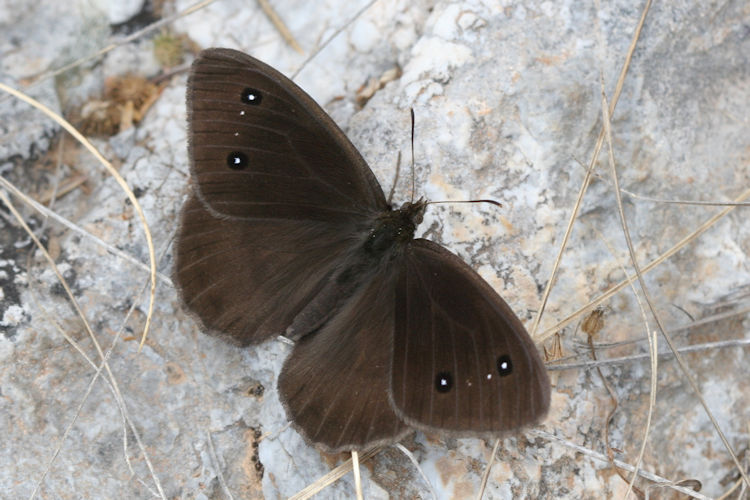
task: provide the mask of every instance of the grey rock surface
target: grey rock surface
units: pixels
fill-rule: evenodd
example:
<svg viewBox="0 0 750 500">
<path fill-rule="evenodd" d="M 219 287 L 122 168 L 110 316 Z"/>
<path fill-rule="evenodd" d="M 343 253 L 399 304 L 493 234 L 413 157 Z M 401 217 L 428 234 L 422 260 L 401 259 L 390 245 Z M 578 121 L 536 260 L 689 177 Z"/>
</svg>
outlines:
<svg viewBox="0 0 750 500">
<path fill-rule="evenodd" d="M 278 498 L 286 498 L 318 479 L 347 457 L 322 455 L 290 428 L 276 392 L 276 379 L 290 346 L 276 340 L 243 350 L 202 334 L 182 305 L 170 280 L 176 220 L 188 189 L 184 96 L 185 73 L 173 75 L 140 124 L 95 143 L 136 193 L 153 235 L 159 271 L 153 320 L 145 347 L 137 351 L 148 305 L 148 255 L 142 225 L 120 187 L 91 156 L 76 147 L 47 117 L 4 95 L 0 95 L 0 175 L 34 198 L 82 171 L 87 184 L 55 200 L 51 210 L 78 227 L 77 231 L 12 200 L 50 248 L 109 362 L 98 376 L 99 354 L 53 272 L 5 208 L 0 208 L 0 425 L 3 429 L 0 492 L 12 498 L 130 498 Z M 409 108 L 415 109 L 416 194 L 434 200 L 493 198 L 504 205 L 431 205 L 419 232 L 451 249 L 478 270 L 531 328 L 602 124 L 600 75 L 610 98 L 643 6 L 632 2 L 380 0 L 344 30 L 303 69 L 295 80 L 332 114 L 367 160 L 387 193 L 393 183 L 398 152 L 409 159 Z M 649 14 L 612 120 L 613 146 L 621 187 L 640 196 L 622 195 L 639 264 L 644 267 L 725 207 L 673 204 L 651 199 L 729 202 L 750 190 L 750 9 L 745 2 L 656 2 Z M 599 373 L 591 368 L 552 370 L 552 409 L 541 429 L 559 440 L 528 430 L 503 440 L 483 498 L 622 498 L 628 484 L 594 454 L 605 455 L 606 421 L 613 406 Z M 6 0 L 0 7 L 0 81 L 24 90 L 58 112 L 97 96 L 107 78 L 135 71 L 153 79 L 160 71 L 152 56 L 152 33 L 64 73 L 26 86 L 32 77 L 93 53 L 110 43 L 111 20 L 101 2 L 92 10 L 82 1 L 61 12 L 58 2 L 40 0 L 26 8 Z M 645 276 L 657 311 L 680 345 L 749 338 L 750 236 L 746 207 L 737 207 Z M 225 46 L 241 49 L 291 75 L 310 53 L 352 17 L 365 2 L 280 0 L 272 3 L 307 54 L 300 55 L 287 46 L 254 2 L 220 0 L 171 24 L 172 31 L 189 37 L 198 47 Z M 604 148 L 572 232 L 537 337 L 619 283 L 632 269 L 624 242 Z M 738 475 L 687 381 L 670 358 L 660 358 L 656 408 L 642 467 L 668 480 L 697 479 L 708 497 L 721 496 Z M 686 354 L 692 374 L 736 452 L 747 452 L 750 409 L 746 346 Z M 439 498 L 472 498 L 476 493 L 494 443 L 417 433 L 401 443 L 412 452 Z M 620 402 L 607 429 L 615 458 L 634 465 L 645 432 L 650 366 L 642 360 L 606 366 L 601 371 Z M 645 325 L 630 287 L 605 300 L 604 326 L 595 339 L 599 359 L 647 352 Z M 363 465 L 365 498 L 430 498 L 430 490 L 413 464 L 398 449 L 387 448 Z M 566 363 L 592 358 L 578 318 L 559 330 Z M 403 73 L 387 82 L 361 108 L 356 99 L 360 87 L 398 67 Z M 353 498 L 353 480 L 350 473 L 321 494 L 321 498 Z M 397 180 L 395 202 L 409 200 L 411 181 L 407 160 Z M 164 15 L 188 8 L 190 1 L 166 2 Z M 642 491 L 654 483 L 638 481 Z"/>
</svg>

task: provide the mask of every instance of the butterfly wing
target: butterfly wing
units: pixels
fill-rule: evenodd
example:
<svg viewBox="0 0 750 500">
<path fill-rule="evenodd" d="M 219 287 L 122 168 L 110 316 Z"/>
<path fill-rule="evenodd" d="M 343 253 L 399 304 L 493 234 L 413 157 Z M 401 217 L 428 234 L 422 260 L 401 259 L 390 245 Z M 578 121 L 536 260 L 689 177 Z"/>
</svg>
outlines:
<svg viewBox="0 0 750 500">
<path fill-rule="evenodd" d="M 300 312 L 321 290 L 341 259 L 348 253 L 351 246 L 349 228 L 318 222 L 263 219 L 232 219 L 215 217 L 195 195 L 191 193 L 182 210 L 181 222 L 176 244 L 174 277 L 185 303 L 198 317 L 210 333 L 244 345 L 282 334 Z"/>
<path fill-rule="evenodd" d="M 350 252 L 368 215 L 389 209 L 379 185 L 359 153 L 325 112 L 305 93 L 280 73 L 248 55 L 229 49 L 212 49 L 202 52 L 193 65 L 188 83 L 189 150 L 194 191 L 183 208 L 176 246 L 175 280 L 187 305 L 200 318 L 210 333 L 222 335 L 241 344 L 256 342 L 285 331 L 299 313 L 321 291 L 340 259 Z"/>
<path fill-rule="evenodd" d="M 329 116 L 302 90 L 278 71 L 246 54 L 230 49 L 210 49 L 202 52 L 193 64 L 188 83 L 189 154 L 191 161 L 191 174 L 196 181 L 198 195 L 214 214 L 245 218 L 285 218 L 293 220 L 347 221 L 359 214 L 388 209 L 382 190 L 363 158 Z"/>
<path fill-rule="evenodd" d="M 512 429 L 537 422 L 545 415 L 549 406 L 550 390 L 546 371 L 534 344 L 511 309 L 487 283 L 462 260 L 442 247 L 428 240 L 418 239 L 411 243 L 402 258 L 395 299 L 395 322 L 390 394 L 395 411 L 405 422 L 420 429 L 447 431 L 457 436 L 495 436 Z"/>
<path fill-rule="evenodd" d="M 278 381 L 280 397 L 295 428 L 308 440 L 329 452 L 353 450 L 363 451 L 379 445 L 395 442 L 411 430 L 395 414 L 388 400 L 388 390 L 394 308 L 395 274 L 392 268 L 374 275 L 330 321 L 314 334 L 303 337 L 296 345 L 284 365 Z"/>
</svg>

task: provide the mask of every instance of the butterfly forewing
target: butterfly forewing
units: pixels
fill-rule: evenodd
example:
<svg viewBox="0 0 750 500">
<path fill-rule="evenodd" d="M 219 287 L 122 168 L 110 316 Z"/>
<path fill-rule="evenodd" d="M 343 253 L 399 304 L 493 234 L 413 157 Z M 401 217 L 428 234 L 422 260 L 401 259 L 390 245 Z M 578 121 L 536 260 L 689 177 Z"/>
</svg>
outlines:
<svg viewBox="0 0 750 500">
<path fill-rule="evenodd" d="M 533 343 L 520 322 L 507 305 L 488 284 L 460 259 L 440 246 L 427 240 L 418 239 L 409 245 L 402 262 L 396 294 L 394 339 L 391 375 L 391 398 L 396 411 L 409 425 L 428 430 L 445 430 L 457 435 L 494 435 L 539 421 L 546 413 L 549 403 L 549 383 L 543 364 Z"/>
<path fill-rule="evenodd" d="M 359 217 L 364 213 L 388 209 L 382 190 L 361 156 L 337 126 L 311 98 L 279 72 L 252 57 L 230 49 L 211 49 L 201 53 L 193 65 L 188 84 L 189 149 L 192 175 L 197 182 L 198 195 L 215 214 L 246 218 L 279 218 L 333 222 Z"/>
</svg>

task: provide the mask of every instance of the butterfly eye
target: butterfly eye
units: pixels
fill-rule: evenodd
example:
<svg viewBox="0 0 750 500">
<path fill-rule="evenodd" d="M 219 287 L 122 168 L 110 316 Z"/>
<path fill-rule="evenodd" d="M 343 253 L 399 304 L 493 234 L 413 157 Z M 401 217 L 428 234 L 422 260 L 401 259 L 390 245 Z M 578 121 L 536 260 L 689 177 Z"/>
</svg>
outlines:
<svg viewBox="0 0 750 500">
<path fill-rule="evenodd" d="M 435 381 L 435 387 L 437 391 L 441 393 L 445 393 L 451 390 L 453 383 L 453 378 L 451 374 L 447 372 L 441 372 L 437 374 Z"/>
<path fill-rule="evenodd" d="M 243 103 L 253 105 L 259 105 L 262 100 L 262 96 L 261 92 L 255 89 L 251 88 L 245 88 L 241 94 L 241 99 Z"/>
<path fill-rule="evenodd" d="M 498 372 L 500 376 L 506 376 L 511 374 L 513 370 L 513 367 L 510 356 L 506 355 L 503 355 L 497 358 L 497 366 Z"/>
<path fill-rule="evenodd" d="M 227 164 L 231 169 L 238 170 L 244 169 L 248 164 L 248 158 L 244 153 L 240 152 L 231 152 L 227 157 Z"/>
</svg>

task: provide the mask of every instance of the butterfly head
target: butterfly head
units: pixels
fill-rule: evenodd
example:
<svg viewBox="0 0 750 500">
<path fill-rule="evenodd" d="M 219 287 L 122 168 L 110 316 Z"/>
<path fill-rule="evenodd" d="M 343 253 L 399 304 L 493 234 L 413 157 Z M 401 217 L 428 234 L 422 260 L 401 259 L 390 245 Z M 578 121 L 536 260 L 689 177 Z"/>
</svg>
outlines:
<svg viewBox="0 0 750 500">
<path fill-rule="evenodd" d="M 423 220 L 424 214 L 426 209 L 427 203 L 423 198 L 421 198 L 415 202 L 406 202 L 395 212 L 399 213 L 403 221 L 411 223 L 414 230 L 419 226 Z M 412 231 L 412 238 L 413 236 L 413 229 Z"/>
</svg>

